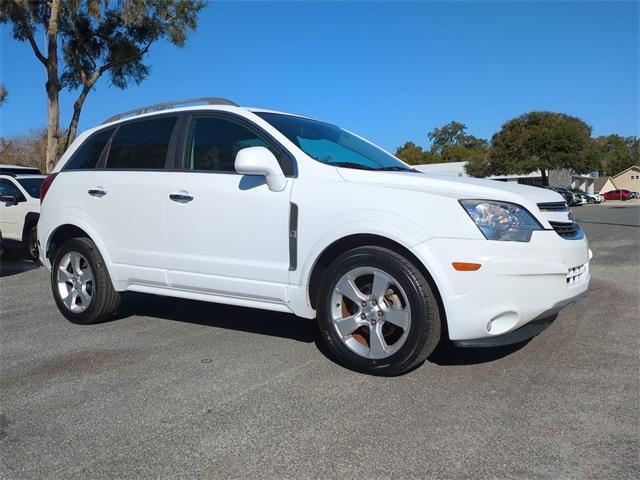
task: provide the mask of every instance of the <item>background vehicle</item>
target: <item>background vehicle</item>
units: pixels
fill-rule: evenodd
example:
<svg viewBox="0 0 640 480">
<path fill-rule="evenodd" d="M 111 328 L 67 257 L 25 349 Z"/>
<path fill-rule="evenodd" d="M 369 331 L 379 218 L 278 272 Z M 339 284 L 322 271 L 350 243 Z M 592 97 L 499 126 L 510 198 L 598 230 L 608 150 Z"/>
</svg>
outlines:
<svg viewBox="0 0 640 480">
<path fill-rule="evenodd" d="M 41 185 L 45 177 L 41 175 L 32 173 L 23 174 L 9 173 L 2 173 L 0 177 L 0 227 L 6 247 L 12 243 L 20 244 L 29 259 L 39 261 L 37 241 L 37 223 L 39 218 L 40 208 L 39 194 Z M 21 170 L 20 167 L 3 166 L 4 170 L 13 169 Z"/>
<path fill-rule="evenodd" d="M 632 193 L 627 190 L 614 190 L 607 192 L 603 195 L 606 200 L 628 200 L 632 198 L 631 194 Z"/>
<path fill-rule="evenodd" d="M 545 189 L 551 190 L 560 194 L 566 201 L 567 205 L 572 206 L 581 205 L 582 203 L 574 194 L 574 193 L 566 189 L 556 187 L 546 186 Z"/>
<path fill-rule="evenodd" d="M 596 193 L 592 194 L 588 193 L 583 193 L 582 195 L 586 197 L 588 201 L 588 203 L 595 204 L 603 203 L 604 199 L 600 194 Z"/>
<path fill-rule="evenodd" d="M 135 291 L 288 312 L 316 320 L 328 349 L 339 362 L 358 371 L 393 376 L 417 366 L 434 350 L 445 330 L 459 346 L 489 346 L 517 342 L 540 333 L 559 310 L 582 297 L 588 288 L 590 256 L 584 235 L 557 192 L 496 181 L 424 175 L 366 140 L 337 126 L 296 115 L 240 107 L 224 99 L 197 99 L 207 106 L 176 107 L 176 102 L 126 112 L 79 136 L 41 186 L 42 212 L 38 226 L 42 263 L 52 270 L 51 287 L 58 309 L 72 322 L 87 324 L 110 318 L 117 310 L 121 291 Z"/>
</svg>

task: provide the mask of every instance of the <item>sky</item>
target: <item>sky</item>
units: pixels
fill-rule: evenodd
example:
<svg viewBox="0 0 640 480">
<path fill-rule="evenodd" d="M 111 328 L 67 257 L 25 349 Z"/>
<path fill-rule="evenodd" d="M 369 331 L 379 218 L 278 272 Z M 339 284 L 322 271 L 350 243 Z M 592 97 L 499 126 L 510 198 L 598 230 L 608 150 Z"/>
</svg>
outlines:
<svg viewBox="0 0 640 480">
<path fill-rule="evenodd" d="M 398 2 L 323 1 L 319 2 L 214 2 L 201 14 L 199 26 L 182 50 L 163 42 L 153 46 L 148 59 L 153 71 L 143 83 L 120 91 L 103 78 L 87 99 L 80 122 L 80 130 L 93 127 L 115 113 L 148 104 L 200 96 L 223 96 L 240 104 L 304 114 L 340 125 L 392 150 L 408 141 L 428 146 L 427 131 L 454 120 L 464 122 L 471 134 L 488 139 L 509 119 L 531 110 L 549 110 L 578 116 L 592 126 L 594 136 L 611 134 L 640 135 L 639 116 L 639 2 L 531 2 L 513 1 L 491 2 Z M 16 42 L 5 25 L 0 32 L 0 78 L 9 91 L 9 100 L 0 110 L 0 135 L 16 136 L 46 125 L 45 69 L 35 58 L 28 44 Z M 61 99 L 61 125 L 68 125 L 76 92 L 63 92 Z"/>
</svg>

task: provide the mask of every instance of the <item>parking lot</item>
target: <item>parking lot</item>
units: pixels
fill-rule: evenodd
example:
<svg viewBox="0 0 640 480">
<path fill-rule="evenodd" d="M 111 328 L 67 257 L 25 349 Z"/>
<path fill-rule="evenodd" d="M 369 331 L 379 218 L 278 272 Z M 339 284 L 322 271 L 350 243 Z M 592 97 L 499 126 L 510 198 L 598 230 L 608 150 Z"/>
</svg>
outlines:
<svg viewBox="0 0 640 480">
<path fill-rule="evenodd" d="M 592 278 L 589 298 L 564 310 L 548 330 L 527 343 L 508 348 L 463 350 L 445 344 L 421 368 L 398 378 L 378 378 L 354 373 L 331 362 L 319 347 L 313 322 L 277 313 L 142 295 L 127 295 L 120 318 L 100 325 L 79 326 L 68 323 L 57 311 L 49 289 L 47 270 L 14 258 L 3 258 L 0 282 L 0 477 L 8 479 L 47 478 L 351 478 L 374 479 L 399 478 L 640 478 L 639 433 L 640 243 L 640 201 L 579 207 L 573 211 L 585 230 L 595 256 L 591 264 Z"/>
</svg>

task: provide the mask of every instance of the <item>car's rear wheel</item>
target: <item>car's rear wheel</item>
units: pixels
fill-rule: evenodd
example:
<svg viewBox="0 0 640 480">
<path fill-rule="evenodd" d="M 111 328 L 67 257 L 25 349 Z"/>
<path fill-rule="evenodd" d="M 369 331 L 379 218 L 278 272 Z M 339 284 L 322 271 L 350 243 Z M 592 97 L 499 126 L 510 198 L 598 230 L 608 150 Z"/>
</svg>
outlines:
<svg viewBox="0 0 640 480">
<path fill-rule="evenodd" d="M 93 242 L 86 238 L 74 238 L 63 243 L 56 251 L 51 274 L 51 281 L 54 298 L 60 311 L 69 321 L 79 324 L 90 324 L 106 320 L 117 312 L 120 296 L 118 292 L 114 289 L 103 259 Z"/>
<path fill-rule="evenodd" d="M 34 224 L 27 227 L 23 241 L 24 245 L 25 253 L 28 259 L 35 262 L 39 262 L 39 253 L 37 241 L 37 224 Z"/>
<path fill-rule="evenodd" d="M 330 351 L 340 363 L 355 370 L 378 375 L 397 375 L 408 371 L 422 363 L 435 348 L 440 339 L 441 327 L 437 300 L 429 284 L 420 271 L 404 257 L 390 250 L 377 247 L 360 247 L 347 252 L 336 259 L 329 267 L 325 274 L 320 289 L 318 303 L 318 320 L 323 337 Z"/>
</svg>

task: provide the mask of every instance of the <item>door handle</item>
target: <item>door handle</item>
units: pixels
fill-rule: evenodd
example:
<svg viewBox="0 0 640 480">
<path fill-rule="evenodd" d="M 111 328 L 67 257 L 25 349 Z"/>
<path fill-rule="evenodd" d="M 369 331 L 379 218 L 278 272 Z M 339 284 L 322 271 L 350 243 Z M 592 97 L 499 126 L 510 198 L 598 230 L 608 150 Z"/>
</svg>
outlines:
<svg viewBox="0 0 640 480">
<path fill-rule="evenodd" d="M 88 192 L 89 195 L 100 198 L 107 194 L 107 192 L 101 187 L 94 187 L 96 188 L 89 189 Z"/>
<path fill-rule="evenodd" d="M 180 203 L 187 203 L 193 200 L 194 197 L 188 194 L 188 192 L 182 191 L 181 192 L 173 193 L 169 195 L 169 198 L 173 201 Z"/>
</svg>

